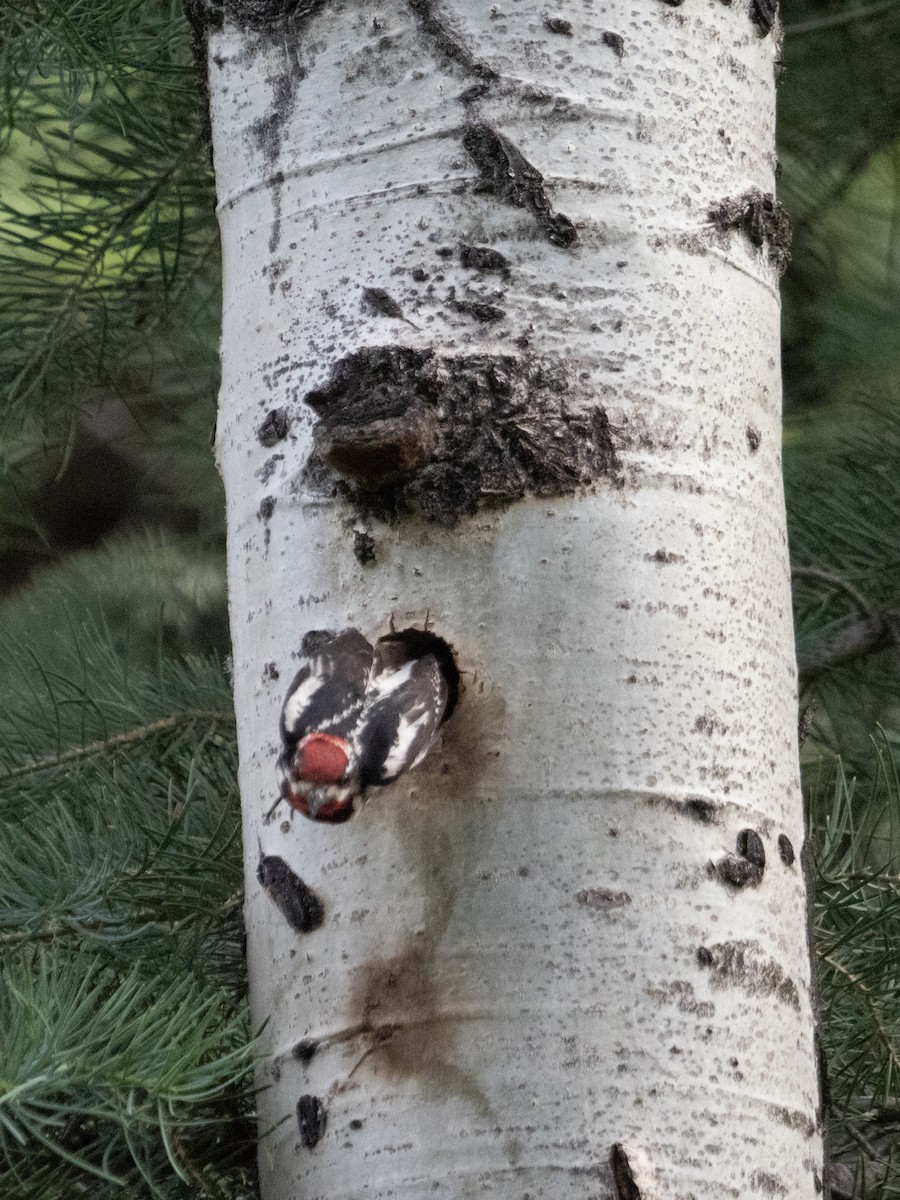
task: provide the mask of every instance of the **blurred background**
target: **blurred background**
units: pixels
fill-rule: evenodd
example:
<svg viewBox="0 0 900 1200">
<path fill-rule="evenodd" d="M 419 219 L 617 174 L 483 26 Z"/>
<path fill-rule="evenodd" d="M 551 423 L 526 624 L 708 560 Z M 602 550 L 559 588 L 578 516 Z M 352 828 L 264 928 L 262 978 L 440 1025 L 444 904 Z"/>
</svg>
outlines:
<svg viewBox="0 0 900 1200">
<path fill-rule="evenodd" d="M 13 1030 L 0 1097 L 0 1186 L 6 1196 L 250 1196 L 254 1193 L 251 1063 L 255 1050 L 244 1001 L 239 834 L 224 565 L 224 501 L 212 454 L 219 327 L 219 251 L 197 40 L 179 4 L 160 0 L 0 0 L 0 628 L 0 935 L 6 942 L 0 986 L 0 1027 Z M 802 690 L 800 712 L 820 976 L 823 1049 L 833 1160 L 825 1181 L 836 1198 L 900 1195 L 900 776 L 897 768 L 900 589 L 900 0 L 786 0 L 779 106 L 780 197 L 794 222 L 793 259 L 783 281 L 784 451 Z"/>
</svg>

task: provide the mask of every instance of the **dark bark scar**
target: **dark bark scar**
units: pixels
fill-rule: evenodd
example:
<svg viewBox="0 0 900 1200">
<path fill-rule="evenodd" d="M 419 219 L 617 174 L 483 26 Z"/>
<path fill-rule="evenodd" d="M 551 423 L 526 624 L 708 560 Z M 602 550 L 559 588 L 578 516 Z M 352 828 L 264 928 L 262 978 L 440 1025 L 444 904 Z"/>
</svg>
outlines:
<svg viewBox="0 0 900 1200">
<path fill-rule="evenodd" d="M 543 176 L 521 153 L 513 143 L 486 123 L 473 123 L 466 126 L 463 136 L 463 146 L 478 169 L 480 178 L 477 186 L 479 190 L 492 193 L 501 201 L 529 211 L 551 244 L 564 248 L 573 247 L 579 239 L 574 224 L 567 216 L 554 212 L 545 190 Z"/>
<path fill-rule="evenodd" d="M 315 451 L 304 472 L 308 487 L 341 495 L 353 502 L 361 514 L 391 519 L 415 511 L 438 523 L 450 525 L 483 507 L 507 503 L 527 496 L 566 496 L 605 477 L 618 481 L 620 468 L 607 415 L 568 364 L 558 359 L 489 354 L 443 356 L 402 346 L 365 347 L 337 363 L 327 384 L 304 398 L 320 418 L 313 431 Z"/>
</svg>

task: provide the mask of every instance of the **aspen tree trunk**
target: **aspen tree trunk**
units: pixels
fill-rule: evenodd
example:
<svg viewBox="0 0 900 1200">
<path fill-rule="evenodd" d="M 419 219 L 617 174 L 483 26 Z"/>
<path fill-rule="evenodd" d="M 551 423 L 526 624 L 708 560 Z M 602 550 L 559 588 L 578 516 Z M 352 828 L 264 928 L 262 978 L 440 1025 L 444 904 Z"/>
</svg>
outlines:
<svg viewBox="0 0 900 1200">
<path fill-rule="evenodd" d="M 261 1175 L 264 1200 L 352 1197 L 668 1200 L 768 1196 L 811 1198 L 821 1189 L 821 1143 L 801 849 L 793 647 L 780 464 L 779 279 L 787 235 L 773 191 L 776 22 L 768 1 L 565 0 L 557 11 L 535 0 L 309 0 L 296 4 L 233 0 L 209 38 L 210 93 L 225 272 L 222 387 L 217 448 L 228 496 L 230 588 L 247 870 L 246 914 L 253 1012 L 272 1050 L 261 1079 Z M 430 757 L 343 826 L 309 822 L 273 805 L 280 707 L 307 630 L 354 626 L 374 638 L 393 621 L 446 637 L 463 673 L 463 698 Z M 260 853 L 283 859 L 320 897 L 325 922 L 300 934 L 256 881 Z"/>
</svg>

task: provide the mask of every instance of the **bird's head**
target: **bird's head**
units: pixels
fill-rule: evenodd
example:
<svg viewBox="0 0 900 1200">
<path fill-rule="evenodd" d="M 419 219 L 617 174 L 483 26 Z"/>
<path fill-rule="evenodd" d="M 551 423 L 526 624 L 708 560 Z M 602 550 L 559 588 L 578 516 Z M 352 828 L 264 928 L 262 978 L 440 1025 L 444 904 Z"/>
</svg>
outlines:
<svg viewBox="0 0 900 1200">
<path fill-rule="evenodd" d="M 347 740 L 338 736 L 314 731 L 301 739 L 292 753 L 283 755 L 280 762 L 282 779 L 281 792 L 292 808 L 313 820 L 335 823 L 346 821 L 352 815 L 354 801 L 359 793 L 358 774 L 355 756 Z"/>
</svg>

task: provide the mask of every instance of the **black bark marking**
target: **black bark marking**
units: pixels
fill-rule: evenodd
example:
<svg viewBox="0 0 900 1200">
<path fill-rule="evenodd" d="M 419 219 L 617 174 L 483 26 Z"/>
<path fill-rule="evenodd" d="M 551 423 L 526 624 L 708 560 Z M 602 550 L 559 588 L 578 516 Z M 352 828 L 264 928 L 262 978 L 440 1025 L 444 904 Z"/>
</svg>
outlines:
<svg viewBox="0 0 900 1200">
<path fill-rule="evenodd" d="M 223 0 L 222 9 L 228 21 L 242 31 L 260 31 L 275 30 L 291 19 L 303 22 L 325 6 L 326 0 Z"/>
<path fill-rule="evenodd" d="M 265 448 L 270 448 L 286 437 L 289 429 L 290 422 L 286 411 L 283 407 L 270 410 L 258 428 L 257 435 L 259 441 Z"/>
<path fill-rule="evenodd" d="M 625 51 L 625 42 L 623 36 L 611 31 L 604 31 L 602 34 L 602 40 L 604 44 L 611 48 L 619 59 L 623 58 Z"/>
<path fill-rule="evenodd" d="M 293 930 L 305 934 L 313 931 L 322 925 L 324 914 L 321 902 L 313 891 L 295 874 L 284 860 L 277 856 L 268 855 L 260 858 L 256 878 Z"/>
<path fill-rule="evenodd" d="M 265 496 L 261 501 L 259 506 L 258 513 L 259 517 L 264 521 L 268 521 L 272 516 L 274 512 L 276 504 L 275 498 L 271 496 Z"/>
<path fill-rule="evenodd" d="M 736 840 L 736 848 L 739 855 L 762 870 L 766 864 L 766 856 L 763 842 L 759 834 L 751 828 L 746 828 L 739 831 Z"/>
<path fill-rule="evenodd" d="M 353 553 L 361 565 L 368 565 L 376 561 L 375 542 L 374 538 L 368 530 L 356 529 L 353 533 Z"/>
<path fill-rule="evenodd" d="M 754 189 L 750 189 L 740 196 L 726 199 L 709 209 L 708 216 L 712 224 L 723 234 L 735 229 L 746 237 L 754 247 L 765 250 L 770 262 L 781 275 L 790 261 L 791 223 L 786 210 L 773 195 Z"/>
<path fill-rule="evenodd" d="M 761 883 L 764 872 L 761 867 L 740 855 L 727 854 L 715 864 L 714 871 L 719 880 L 727 885 L 736 889 L 741 889 L 745 887 L 756 887 Z"/>
<path fill-rule="evenodd" d="M 497 78 L 497 73 L 487 64 L 477 58 L 466 47 L 457 35 L 453 33 L 446 22 L 438 14 L 438 5 L 432 0 L 408 0 L 410 9 L 444 60 L 462 67 L 466 71 L 479 77 L 482 81 L 483 94 L 490 82 Z M 463 99 L 467 93 L 463 93 L 459 98 Z"/>
<path fill-rule="evenodd" d="M 644 554 L 644 560 L 661 564 L 685 563 L 685 556 L 672 552 L 668 552 L 663 548 L 659 548 L 653 554 Z"/>
<path fill-rule="evenodd" d="M 765 37 L 770 33 L 778 15 L 779 7 L 778 0 L 751 0 L 749 11 L 750 18 L 757 27 L 761 37 Z"/>
<path fill-rule="evenodd" d="M 682 803 L 685 814 L 702 824 L 710 825 L 717 821 L 717 807 L 714 802 L 700 797 L 690 797 Z"/>
<path fill-rule="evenodd" d="M 577 892 L 575 899 L 580 905 L 595 911 L 604 912 L 628 906 L 633 902 L 629 893 L 605 888 L 588 888 Z"/>
<path fill-rule="evenodd" d="M 753 426 L 748 424 L 746 428 L 746 439 L 751 454 L 755 454 L 758 450 L 761 444 L 761 433 Z"/>
<path fill-rule="evenodd" d="M 529 210 L 549 241 L 558 247 L 567 248 L 577 243 L 577 232 L 571 220 L 562 214 L 555 213 L 546 194 L 543 177 L 508 139 L 483 122 L 466 126 L 462 143 L 478 169 L 480 175 L 479 190 L 494 193 L 500 201 Z"/>
<path fill-rule="evenodd" d="M 679 7 L 685 0 L 662 0 L 662 2 L 671 7 Z"/>
<path fill-rule="evenodd" d="M 723 943 L 699 948 L 697 954 L 698 964 L 710 970 L 710 981 L 714 990 L 723 990 L 737 986 L 754 995 L 772 996 L 797 1011 L 801 1007 L 797 986 L 776 961 L 760 953 L 755 944 L 748 941 Z"/>
<path fill-rule="evenodd" d="M 755 1190 L 767 1196 L 785 1196 L 789 1193 L 787 1188 L 778 1177 L 768 1172 L 757 1170 L 750 1176 L 750 1186 Z"/>
<path fill-rule="evenodd" d="M 567 36 L 572 36 L 572 26 L 571 22 L 564 18 L 557 16 L 549 16 L 544 18 L 544 24 L 546 29 L 550 32 Z"/>
<path fill-rule="evenodd" d="M 606 413 L 581 386 L 571 367 L 559 360 L 484 354 L 448 356 L 397 346 L 363 348 L 335 364 L 328 384 L 304 397 L 320 418 L 314 429 L 315 452 L 306 467 L 309 486 L 329 487 L 353 501 L 361 513 L 391 518 L 417 510 L 434 522 L 449 525 L 487 505 L 507 504 L 528 495 L 545 497 L 567 495 L 606 476 L 617 481 L 620 470 Z M 324 464 L 343 477 L 343 483 L 329 476 Z"/>
<path fill-rule="evenodd" d="M 388 318 L 402 320 L 409 324 L 411 324 L 404 315 L 401 307 L 397 301 L 392 298 L 386 290 L 381 288 L 362 287 L 362 306 L 374 314 Z"/>
<path fill-rule="evenodd" d="M 504 310 L 497 306 L 486 302 L 476 301 L 462 301 L 453 299 L 449 303 L 449 307 L 462 314 L 470 316 L 483 323 L 492 323 L 503 319 L 506 315 Z"/>
<path fill-rule="evenodd" d="M 459 254 L 461 265 L 466 269 L 476 271 L 501 273 L 505 275 L 509 273 L 510 264 L 508 259 L 500 252 L 490 247 L 469 245 L 465 243 L 459 243 Z"/>
<path fill-rule="evenodd" d="M 319 1043 L 313 1039 L 303 1039 L 293 1047 L 292 1054 L 295 1059 L 304 1064 L 309 1063 L 315 1055 L 319 1047 Z"/>
<path fill-rule="evenodd" d="M 792 843 L 788 837 L 783 833 L 778 836 L 778 849 L 781 860 L 785 866 L 792 866 L 795 860 L 795 853 Z"/>
<path fill-rule="evenodd" d="M 308 1149 L 313 1149 L 324 1135 L 327 1124 L 327 1111 L 323 1103 L 318 1097 L 307 1094 L 301 1096 L 298 1100 L 296 1108 L 297 1122 L 302 1144 Z"/>
<path fill-rule="evenodd" d="M 614 1143 L 611 1148 L 610 1155 L 610 1167 L 617 1200 L 642 1200 L 641 1193 L 637 1185 L 625 1150 L 621 1143 Z"/>
</svg>

